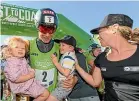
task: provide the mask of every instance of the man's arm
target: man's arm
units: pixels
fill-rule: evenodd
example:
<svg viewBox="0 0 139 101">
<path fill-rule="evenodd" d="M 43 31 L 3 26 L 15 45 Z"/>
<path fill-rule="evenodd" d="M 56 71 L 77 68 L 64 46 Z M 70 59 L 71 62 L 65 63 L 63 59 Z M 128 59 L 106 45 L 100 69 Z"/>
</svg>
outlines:
<svg viewBox="0 0 139 101">
<path fill-rule="evenodd" d="M 34 77 L 35 76 L 32 76 L 29 74 L 25 75 L 23 75 L 18 78 L 15 82 L 17 83 L 21 83 L 26 81 Z"/>
<path fill-rule="evenodd" d="M 63 82 L 63 88 L 68 88 L 66 89 L 71 88 L 72 89 L 76 84 L 78 81 L 78 77 L 74 75 L 75 76 L 70 76 L 65 80 Z"/>
</svg>

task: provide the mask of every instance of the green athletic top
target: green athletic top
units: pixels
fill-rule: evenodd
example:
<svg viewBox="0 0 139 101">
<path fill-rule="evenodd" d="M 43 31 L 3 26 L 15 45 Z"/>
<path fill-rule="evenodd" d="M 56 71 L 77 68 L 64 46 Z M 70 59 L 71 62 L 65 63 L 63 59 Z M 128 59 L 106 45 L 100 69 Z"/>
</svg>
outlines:
<svg viewBox="0 0 139 101">
<path fill-rule="evenodd" d="M 35 40 L 30 40 L 30 50 L 29 54 L 30 58 L 30 63 L 31 67 L 35 69 L 35 78 L 40 81 L 41 81 L 42 86 L 43 85 L 51 92 L 55 89 L 57 82 L 57 70 L 51 60 L 51 54 L 55 53 L 57 54 L 57 58 L 59 58 L 59 45 L 52 40 L 51 41 L 51 42 L 47 44 L 43 43 L 41 43 L 43 42 L 37 39 L 33 39 Z M 50 49 L 49 50 L 49 51 L 45 49 L 45 51 L 43 46 L 47 46 L 49 46 L 47 45 L 51 44 L 52 48 Z M 49 48 L 47 47 L 45 48 Z"/>
</svg>

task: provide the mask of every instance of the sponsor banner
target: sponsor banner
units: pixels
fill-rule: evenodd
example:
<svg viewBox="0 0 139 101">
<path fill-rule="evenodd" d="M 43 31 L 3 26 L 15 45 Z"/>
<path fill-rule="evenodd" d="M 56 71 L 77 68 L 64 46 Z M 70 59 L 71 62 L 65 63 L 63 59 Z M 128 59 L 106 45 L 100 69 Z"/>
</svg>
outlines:
<svg viewBox="0 0 139 101">
<path fill-rule="evenodd" d="M 34 33 L 37 31 L 34 24 L 34 17 L 37 11 L 37 9 L 33 9 L 19 6 L 7 4 L 6 3 L 2 3 L 0 7 L 0 11 L 1 23 L 1 34 L 5 34 L 20 35 L 26 35 Z"/>
</svg>

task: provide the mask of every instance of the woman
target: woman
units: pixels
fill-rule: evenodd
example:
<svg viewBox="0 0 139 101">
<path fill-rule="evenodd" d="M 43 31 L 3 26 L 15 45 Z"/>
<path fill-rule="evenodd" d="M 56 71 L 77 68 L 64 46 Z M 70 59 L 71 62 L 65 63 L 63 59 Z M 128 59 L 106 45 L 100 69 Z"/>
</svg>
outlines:
<svg viewBox="0 0 139 101">
<path fill-rule="evenodd" d="M 100 26 L 101 27 L 91 30 L 92 33 L 99 34 L 100 40 L 101 45 L 105 47 L 107 47 L 107 46 L 111 48 L 111 52 L 105 53 L 107 52 L 104 52 L 97 57 L 94 63 L 95 63 L 95 68 L 93 74 L 92 72 L 92 76 L 88 74 L 81 69 L 77 63 L 76 68 L 78 71 L 82 76 L 90 85 L 94 86 L 98 86 L 100 83 L 103 76 L 105 83 L 105 94 L 104 101 L 139 101 L 139 63 L 137 59 L 139 56 L 139 46 L 137 45 L 130 44 L 128 41 L 132 32 L 131 27 L 132 29 L 132 24 L 133 22 L 131 18 L 126 15 L 122 14 L 109 14 L 104 20 Z M 102 72 L 102 77 L 101 75 Z"/>
</svg>

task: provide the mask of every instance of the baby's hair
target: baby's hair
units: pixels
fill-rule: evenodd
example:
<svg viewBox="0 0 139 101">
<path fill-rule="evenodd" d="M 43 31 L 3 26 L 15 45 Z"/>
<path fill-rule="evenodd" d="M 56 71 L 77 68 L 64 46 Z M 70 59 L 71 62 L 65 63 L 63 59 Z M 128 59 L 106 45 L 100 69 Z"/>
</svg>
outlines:
<svg viewBox="0 0 139 101">
<path fill-rule="evenodd" d="M 2 50 L 3 54 L 3 58 L 7 59 L 8 58 L 12 56 L 11 51 L 10 53 L 10 48 L 13 46 L 15 41 L 18 42 L 26 44 L 25 45 L 25 51 L 27 54 L 29 47 L 29 45 L 27 41 L 19 37 L 15 36 L 16 37 L 12 37 L 9 39 L 7 47 L 3 48 Z"/>
<path fill-rule="evenodd" d="M 2 58 L 5 59 L 10 58 L 12 56 L 10 52 L 10 48 L 7 46 L 3 47 L 1 50 Z"/>
<path fill-rule="evenodd" d="M 13 46 L 13 42 L 16 42 L 14 41 L 19 42 L 26 44 L 25 45 L 25 51 L 28 52 L 29 45 L 28 45 L 27 41 L 19 37 L 15 36 L 16 37 L 12 37 L 9 39 L 8 46 L 11 46 L 9 47 Z"/>
</svg>

